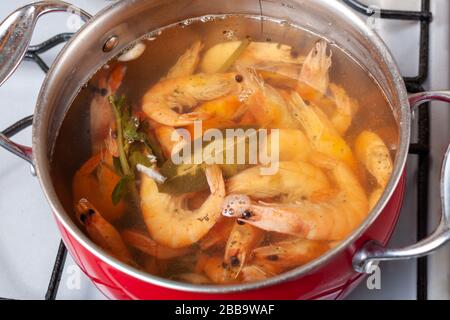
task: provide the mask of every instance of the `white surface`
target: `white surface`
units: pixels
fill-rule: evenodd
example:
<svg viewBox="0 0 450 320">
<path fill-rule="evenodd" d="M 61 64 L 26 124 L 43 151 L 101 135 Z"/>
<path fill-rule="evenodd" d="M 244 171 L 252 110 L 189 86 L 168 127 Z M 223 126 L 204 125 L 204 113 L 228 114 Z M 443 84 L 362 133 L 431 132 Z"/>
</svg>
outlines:
<svg viewBox="0 0 450 320">
<path fill-rule="evenodd" d="M 41 191 L 37 179 L 31 176 L 29 167 L 26 163 L 4 151 L 0 149 L 0 293 L 0 297 L 23 299 L 43 299 L 50 277 L 59 244 L 60 238 L 49 207 Z M 2 130 L 18 120 L 33 113 L 34 105 L 44 77 L 43 73 L 34 62 L 24 62 L 10 80 L 0 88 L 1 111 L 0 116 L 0 126 Z M 68 257 L 58 297 L 62 299 L 102 299 L 103 297 L 84 276 L 81 272 L 73 272 L 74 262 Z M 61 14 L 55 14 L 44 17 L 38 24 L 32 43 L 39 43 L 58 33 L 74 31 L 67 28 L 67 15 Z M 33 1 L 15 0 L 0 2 L 0 21 L 18 7 Z M 108 2 L 100 0 L 77 0 L 72 2 L 93 14 Z M 31 132 L 27 130 L 13 139 L 21 143 L 29 145 L 31 141 Z M 58 48 L 42 56 L 49 63 L 53 60 Z M 79 289 L 74 281 L 74 275 L 81 278 Z"/>
<path fill-rule="evenodd" d="M 29 168 L 27 164 L 4 151 L 0 150 L 0 271 L 0 297 L 42 299 L 47 287 L 60 239 L 54 222 L 36 179 L 29 174 Z M 32 113 L 38 92 L 44 76 L 40 69 L 33 62 L 25 62 L 8 82 L 0 88 L 0 129 L 2 130 L 14 122 Z M 368 290 L 363 283 L 350 297 L 354 299 L 416 299 L 416 261 L 384 263 L 381 266 L 381 290 Z M 417 73 L 419 30 L 417 22 L 384 21 L 379 26 L 379 31 L 395 54 L 404 75 L 413 75 Z M 449 3 L 445 0 L 431 0 L 435 17 L 432 27 L 432 62 L 430 87 L 434 89 L 450 87 L 448 76 L 448 47 Z M 409 161 L 409 168 L 407 196 L 401 218 L 391 245 L 405 245 L 415 242 L 415 191 L 415 160 L 412 156 Z M 58 296 L 59 299 L 103 299 L 103 297 L 84 276 L 68 256 Z M 443 277 L 430 282 L 430 296 L 434 298 L 448 297 L 449 288 L 448 267 L 441 261 L 450 261 L 448 248 L 439 252 L 435 259 L 430 260 L 430 273 L 437 273 Z M 450 136 L 448 126 L 449 113 L 445 107 L 432 112 L 433 149 L 444 150 Z M 33 43 L 38 43 L 57 33 L 67 31 L 67 18 L 62 14 L 46 16 L 38 25 Z M 432 189 L 430 196 L 430 210 L 437 214 L 439 210 L 439 196 L 436 188 L 441 155 L 433 156 Z M 384 7 L 395 8 L 418 9 L 419 0 L 380 0 L 365 2 L 380 4 Z M 70 1 L 93 14 L 108 2 L 97 0 L 74 0 Z M 18 0 L 0 2 L 0 20 L 18 7 L 32 1 Z M 17 141 L 26 144 L 30 144 L 30 132 L 26 131 L 17 137 Z M 52 61 L 58 48 L 43 56 L 48 63 Z"/>
</svg>

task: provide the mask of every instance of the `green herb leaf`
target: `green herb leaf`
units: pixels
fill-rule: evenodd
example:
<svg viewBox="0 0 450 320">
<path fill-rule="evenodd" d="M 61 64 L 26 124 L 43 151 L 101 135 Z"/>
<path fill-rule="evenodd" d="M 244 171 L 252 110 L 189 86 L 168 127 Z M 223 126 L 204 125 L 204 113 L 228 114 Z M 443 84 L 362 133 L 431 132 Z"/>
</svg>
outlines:
<svg viewBox="0 0 450 320">
<path fill-rule="evenodd" d="M 128 191 L 129 184 L 133 181 L 133 177 L 126 175 L 128 176 L 123 176 L 119 181 L 115 187 L 112 193 L 112 201 L 114 206 L 116 206 L 126 194 Z"/>
<path fill-rule="evenodd" d="M 119 97 L 110 96 L 109 99 L 113 109 L 116 122 L 119 157 L 114 159 L 114 166 L 117 172 L 123 177 L 116 186 L 112 195 L 113 199 L 113 203 L 118 203 L 125 192 L 130 192 L 136 205 L 139 203 L 138 196 L 138 192 L 134 181 L 136 164 L 144 161 L 143 165 L 151 166 L 150 161 L 146 158 L 142 152 L 143 146 L 150 155 L 152 151 L 148 145 L 145 125 L 140 121 L 138 117 L 133 116 L 130 105 L 126 103 L 126 97 L 123 95 Z M 139 152 L 134 154 L 137 150 Z"/>
<path fill-rule="evenodd" d="M 139 151 L 135 151 L 133 152 L 132 152 L 129 158 L 130 163 L 133 168 L 136 168 L 137 165 L 140 164 L 146 167 L 147 167 L 151 168 L 153 165 L 149 158 L 143 153 Z"/>
<path fill-rule="evenodd" d="M 147 137 L 147 140 L 145 144 L 148 149 L 149 153 L 150 153 L 156 157 L 158 166 L 162 166 L 166 160 L 161 147 L 158 141 L 153 135 L 154 134 L 149 133 Z"/>
<path fill-rule="evenodd" d="M 160 171 L 161 174 L 166 177 L 171 176 L 162 184 L 158 185 L 158 191 L 175 194 L 182 194 L 188 192 L 202 191 L 208 188 L 208 184 L 205 173 L 206 166 L 204 164 L 198 165 L 190 165 L 186 164 L 176 165 L 171 161 L 169 159 L 163 166 Z"/>
<path fill-rule="evenodd" d="M 113 157 L 113 164 L 115 172 L 120 176 L 124 175 L 123 174 L 122 168 L 121 166 L 120 159 L 117 157 Z"/>
<path fill-rule="evenodd" d="M 125 97 L 121 95 L 120 99 L 110 95 L 109 100 L 113 108 L 114 113 L 116 122 L 117 130 L 117 138 L 119 153 L 119 157 L 123 174 L 127 175 L 131 174 L 131 173 L 127 159 L 127 155 L 125 150 L 123 134 L 123 115 L 127 112 L 124 112 L 125 106 Z"/>
<path fill-rule="evenodd" d="M 146 142 L 147 138 L 146 134 L 145 133 L 140 131 L 140 120 L 135 117 L 124 117 L 123 123 L 124 122 L 123 128 L 125 140 L 129 143 L 140 142 Z"/>
</svg>

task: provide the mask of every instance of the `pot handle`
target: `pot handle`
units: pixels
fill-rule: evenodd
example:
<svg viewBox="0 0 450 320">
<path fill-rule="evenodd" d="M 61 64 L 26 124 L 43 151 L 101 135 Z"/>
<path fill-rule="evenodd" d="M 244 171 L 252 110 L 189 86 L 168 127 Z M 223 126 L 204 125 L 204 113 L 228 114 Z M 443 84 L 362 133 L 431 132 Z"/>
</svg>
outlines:
<svg viewBox="0 0 450 320">
<path fill-rule="evenodd" d="M 369 241 L 353 256 L 353 264 L 354 270 L 360 273 L 373 273 L 372 266 L 380 261 L 409 259 L 413 258 L 417 258 L 428 255 L 447 243 L 450 239 L 450 144 L 444 158 L 442 167 L 440 187 L 441 187 L 442 213 L 440 224 L 433 233 L 426 238 L 413 245 L 407 247 L 394 249 L 385 248 L 376 241 Z M 440 101 L 450 103 L 450 91 L 436 91 L 434 92 L 427 92 L 411 95 L 409 99 L 412 110 L 425 103 L 433 101 Z"/>
<path fill-rule="evenodd" d="M 39 1 L 20 8 L 7 17 L 0 25 L 0 86 L 12 75 L 23 59 L 29 47 L 35 26 L 38 19 L 43 15 L 50 12 L 61 11 L 72 12 L 80 16 L 83 21 L 89 20 L 92 16 L 84 11 L 67 3 L 60 1 Z M 2 147 L 33 165 L 32 156 L 32 148 L 18 144 L 9 139 L 9 135 L 7 133 L 10 128 L 19 128 L 25 120 L 21 120 L 0 134 L 0 147 Z M 28 118 L 27 122 L 29 126 L 32 120 Z"/>
<path fill-rule="evenodd" d="M 2 132 L 0 132 L 0 146 L 30 163 L 33 166 L 32 157 L 32 151 L 30 147 L 25 146 L 17 144 L 11 141 L 9 137 L 13 136 L 31 125 L 33 120 L 33 116 L 29 116 L 17 122 Z"/>
<path fill-rule="evenodd" d="M 41 1 L 32 3 L 20 8 L 7 17 L 0 25 L 0 85 L 2 85 L 14 72 L 23 59 L 30 44 L 33 33 L 37 20 L 44 14 L 57 11 L 61 11 L 72 12 L 80 16 L 82 20 L 86 21 L 90 19 L 91 15 L 84 11 L 67 3 L 60 1 Z"/>
</svg>

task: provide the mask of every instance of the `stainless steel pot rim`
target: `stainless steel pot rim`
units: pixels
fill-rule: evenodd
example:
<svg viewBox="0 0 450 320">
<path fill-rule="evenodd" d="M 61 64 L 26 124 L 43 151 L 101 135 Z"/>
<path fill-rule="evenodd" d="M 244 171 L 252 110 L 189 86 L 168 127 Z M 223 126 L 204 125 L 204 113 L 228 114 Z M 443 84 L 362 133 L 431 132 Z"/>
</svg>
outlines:
<svg viewBox="0 0 450 320">
<path fill-rule="evenodd" d="M 40 142 L 36 134 L 36 125 L 33 125 L 33 159 L 36 166 L 36 172 L 45 195 L 57 219 L 70 235 L 92 254 L 110 266 L 132 277 L 151 284 L 180 291 L 215 294 L 232 293 L 259 289 L 279 284 L 283 282 L 294 280 L 310 272 L 336 257 L 349 247 L 353 243 L 368 229 L 379 216 L 391 197 L 402 177 L 407 157 L 410 138 L 410 109 L 406 89 L 398 67 L 389 50 L 379 36 L 372 30 L 353 12 L 342 4 L 334 0 L 331 5 L 327 0 L 317 0 L 325 3 L 351 19 L 372 43 L 375 48 L 381 53 L 387 66 L 391 73 L 400 102 L 400 117 L 399 121 L 400 133 L 400 143 L 392 176 L 381 199 L 363 223 L 346 239 L 337 246 L 310 263 L 266 280 L 253 283 L 234 285 L 193 285 L 157 277 L 136 269 L 122 262 L 111 256 L 92 242 L 79 228 L 66 213 L 55 192 L 50 174 L 44 165 L 46 152 L 40 149 Z M 59 61 L 74 39 L 71 39 L 59 54 L 50 70 L 39 95 L 38 106 L 44 104 L 48 81 L 52 78 Z M 120 7 L 125 2 L 121 1 L 101 11 L 94 19 Z M 77 33 L 75 37 L 82 33 L 93 21 L 92 19 Z"/>
</svg>

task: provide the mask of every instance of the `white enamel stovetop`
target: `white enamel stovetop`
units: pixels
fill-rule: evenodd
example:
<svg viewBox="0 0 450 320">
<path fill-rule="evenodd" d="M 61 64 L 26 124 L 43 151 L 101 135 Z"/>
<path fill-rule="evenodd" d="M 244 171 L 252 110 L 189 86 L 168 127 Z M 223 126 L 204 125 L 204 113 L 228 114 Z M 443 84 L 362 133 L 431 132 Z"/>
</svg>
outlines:
<svg viewBox="0 0 450 320">
<path fill-rule="evenodd" d="M 43 299 L 47 287 L 60 239 L 48 205 L 41 191 L 37 180 L 30 175 L 30 168 L 26 163 L 0 149 L 0 297 L 23 299 Z M 25 62 L 8 82 L 0 88 L 0 130 L 4 129 L 16 121 L 33 113 L 34 104 L 45 74 L 32 62 Z M 427 88 L 438 89 L 450 88 L 449 71 L 449 43 L 450 3 L 446 0 L 431 0 L 432 11 L 436 19 L 431 25 L 431 68 Z M 381 290 L 368 290 L 364 283 L 349 297 L 355 299 L 416 299 L 416 261 L 386 263 L 381 264 Z M 386 41 L 396 57 L 404 75 L 415 75 L 417 71 L 419 32 L 418 24 L 414 22 L 383 21 L 378 25 L 381 35 Z M 431 213 L 430 224 L 435 223 L 440 209 L 438 183 L 440 160 L 450 138 L 449 120 L 450 114 L 445 107 L 432 108 L 432 141 L 433 151 L 429 208 Z M 74 264 L 68 256 L 57 299 L 105 299 Z M 416 211 L 414 198 L 416 190 L 414 186 L 416 164 L 412 157 L 409 164 L 408 192 L 401 218 L 391 245 L 402 245 L 414 243 L 416 234 Z M 429 259 L 429 298 L 450 299 L 450 249 L 448 245 L 439 251 L 433 258 Z M 44 17 L 39 23 L 33 41 L 34 45 L 58 33 L 72 31 L 65 15 L 57 14 Z M 420 0 L 370 0 L 364 3 L 379 4 L 386 8 L 391 8 L 416 10 L 420 8 Z M 99 0 L 72 0 L 71 2 L 93 14 L 106 5 L 109 1 Z M 0 20 L 4 19 L 12 10 L 32 1 L 22 0 L 0 1 Z M 17 141 L 24 144 L 30 144 L 30 129 L 17 136 Z M 48 62 L 52 61 L 60 47 L 44 55 L 44 59 Z"/>
</svg>

